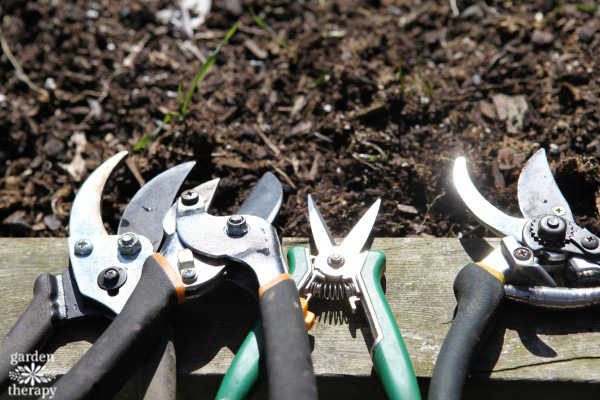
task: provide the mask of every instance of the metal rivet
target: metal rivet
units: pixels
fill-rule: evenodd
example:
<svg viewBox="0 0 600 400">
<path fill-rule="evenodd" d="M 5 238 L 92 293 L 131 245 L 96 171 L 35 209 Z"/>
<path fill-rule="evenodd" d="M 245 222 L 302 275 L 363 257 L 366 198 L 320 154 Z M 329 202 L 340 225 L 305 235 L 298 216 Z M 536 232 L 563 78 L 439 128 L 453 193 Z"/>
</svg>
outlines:
<svg viewBox="0 0 600 400">
<path fill-rule="evenodd" d="M 245 235 L 248 231 L 248 227 L 246 221 L 244 217 L 240 215 L 233 215 L 228 218 L 227 225 L 227 234 L 230 236 L 239 237 Z"/>
<path fill-rule="evenodd" d="M 198 193 L 192 190 L 187 190 L 182 193 L 181 198 L 183 204 L 189 206 L 196 204 L 198 201 L 199 197 Z"/>
<path fill-rule="evenodd" d="M 76 242 L 74 246 L 74 253 L 79 256 L 84 256 L 90 254 L 93 250 L 93 243 L 88 239 L 81 239 Z"/>
<path fill-rule="evenodd" d="M 342 266 L 345 262 L 345 260 L 343 256 L 339 254 L 335 253 L 337 254 L 333 254 L 328 257 L 327 261 L 330 266 L 334 266 L 337 267 Z"/>
<path fill-rule="evenodd" d="M 118 238 L 118 246 L 119 252 L 123 255 L 132 255 L 137 253 L 141 248 L 141 243 L 138 237 L 135 233 L 131 232 L 127 232 L 123 234 Z"/>
<path fill-rule="evenodd" d="M 525 261 L 531 258 L 532 254 L 531 250 L 527 248 L 523 247 L 518 247 L 520 248 L 515 249 L 513 253 L 514 257 L 519 260 L 524 261 Z"/>
<path fill-rule="evenodd" d="M 600 244 L 598 238 L 590 235 L 582 239 L 581 243 L 584 248 L 588 250 L 593 250 L 597 248 L 598 248 L 599 244 Z"/>
</svg>

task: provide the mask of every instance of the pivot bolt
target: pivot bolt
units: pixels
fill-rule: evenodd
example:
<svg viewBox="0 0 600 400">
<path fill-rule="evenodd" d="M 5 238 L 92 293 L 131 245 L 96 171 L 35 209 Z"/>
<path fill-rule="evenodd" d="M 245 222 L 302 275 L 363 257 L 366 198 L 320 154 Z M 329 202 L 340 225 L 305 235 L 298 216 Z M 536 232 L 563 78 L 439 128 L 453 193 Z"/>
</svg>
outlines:
<svg viewBox="0 0 600 400">
<path fill-rule="evenodd" d="M 199 199 L 199 194 L 196 192 L 192 190 L 187 190 L 182 193 L 181 198 L 183 204 L 187 206 L 189 206 L 193 205 L 197 203 Z"/>
<path fill-rule="evenodd" d="M 119 273 L 116 269 L 112 268 L 110 268 L 106 270 L 105 271 L 103 275 L 105 281 L 111 282 L 119 279 Z"/>
<path fill-rule="evenodd" d="M 562 218 L 557 216 L 546 216 L 541 218 L 539 224 L 538 229 L 538 233 L 540 237 L 544 240 L 552 242 L 560 242 L 564 240 L 566 235 L 567 229 L 567 225 L 566 221 Z"/>
<path fill-rule="evenodd" d="M 119 252 L 123 255 L 133 255 L 140 251 L 141 247 L 141 243 L 138 237 L 135 233 L 131 232 L 127 232 L 123 234 L 118 238 L 118 246 Z"/>
<path fill-rule="evenodd" d="M 74 253 L 79 256 L 84 256 L 90 254 L 93 250 L 93 244 L 91 240 L 87 239 L 81 239 L 76 242 L 74 246 Z"/>
<path fill-rule="evenodd" d="M 560 221 L 558 218 L 554 217 L 550 217 L 547 221 L 547 225 L 551 228 L 554 229 L 558 228 L 560 225 Z"/>
<path fill-rule="evenodd" d="M 187 268 L 189 269 L 185 269 L 181 272 L 182 280 L 186 283 L 190 283 L 196 280 L 196 276 L 197 276 L 196 272 L 194 268 Z"/>
<path fill-rule="evenodd" d="M 518 248 L 514 250 L 513 254 L 516 259 L 521 261 L 525 261 L 531 258 L 532 254 L 531 250 L 527 248 L 523 247 L 518 247 Z"/>
<path fill-rule="evenodd" d="M 227 225 L 227 235 L 234 237 L 240 237 L 245 235 L 248 231 L 248 226 L 244 217 L 240 215 L 233 215 L 228 218 Z"/>
<path fill-rule="evenodd" d="M 333 267 L 338 267 L 342 266 L 345 262 L 345 260 L 343 256 L 339 254 L 335 253 L 335 254 L 330 255 L 327 260 L 328 264 Z"/>
<path fill-rule="evenodd" d="M 112 293 L 124 285 L 127 280 L 127 272 L 122 268 L 117 266 L 113 266 L 105 269 L 98 274 L 97 281 L 98 286 L 103 289 L 111 293 Z"/>
<path fill-rule="evenodd" d="M 581 243 L 584 248 L 588 250 L 593 250 L 597 248 L 598 248 L 599 244 L 600 244 L 598 238 L 594 236 L 590 235 L 591 236 L 587 236 L 581 240 Z"/>
</svg>

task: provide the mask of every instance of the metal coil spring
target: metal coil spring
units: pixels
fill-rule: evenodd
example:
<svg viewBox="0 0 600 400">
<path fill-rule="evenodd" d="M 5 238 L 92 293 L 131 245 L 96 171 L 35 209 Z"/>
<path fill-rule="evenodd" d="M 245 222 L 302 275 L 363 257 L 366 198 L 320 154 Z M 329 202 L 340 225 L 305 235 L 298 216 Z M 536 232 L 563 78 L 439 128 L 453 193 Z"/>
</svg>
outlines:
<svg viewBox="0 0 600 400">
<path fill-rule="evenodd" d="M 355 286 L 351 283 L 326 283 L 314 281 L 309 285 L 309 291 L 317 298 L 328 300 L 342 300 L 347 298 L 356 294 Z"/>
</svg>

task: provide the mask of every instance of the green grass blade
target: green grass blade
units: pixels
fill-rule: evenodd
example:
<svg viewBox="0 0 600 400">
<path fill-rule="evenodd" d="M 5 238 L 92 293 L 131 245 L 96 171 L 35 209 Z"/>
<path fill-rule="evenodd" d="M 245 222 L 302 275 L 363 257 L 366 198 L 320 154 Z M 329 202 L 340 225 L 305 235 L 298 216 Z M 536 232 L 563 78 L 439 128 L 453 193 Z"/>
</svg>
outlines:
<svg viewBox="0 0 600 400">
<path fill-rule="evenodd" d="M 291 52 L 290 48 L 284 40 L 280 38 L 274 30 L 273 28 L 272 28 L 255 13 L 252 7 L 250 7 L 249 10 L 254 20 L 259 26 L 267 31 L 277 42 L 280 46 L 286 50 L 286 51 Z"/>
<path fill-rule="evenodd" d="M 185 117 L 190 102 L 192 97 L 196 90 L 199 83 L 212 66 L 215 64 L 217 58 L 221 51 L 222 46 L 228 42 L 238 29 L 238 23 L 236 23 L 227 33 L 224 38 L 214 51 L 210 57 L 197 73 L 194 79 L 192 86 L 188 90 L 184 101 L 182 106 L 180 110 L 181 115 Z"/>
</svg>

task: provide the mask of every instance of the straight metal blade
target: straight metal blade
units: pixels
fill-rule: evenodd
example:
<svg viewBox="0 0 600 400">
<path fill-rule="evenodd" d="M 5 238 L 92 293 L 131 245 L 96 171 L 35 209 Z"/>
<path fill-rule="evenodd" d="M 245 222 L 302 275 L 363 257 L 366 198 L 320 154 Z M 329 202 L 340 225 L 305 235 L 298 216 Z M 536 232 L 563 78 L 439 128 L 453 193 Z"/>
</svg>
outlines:
<svg viewBox="0 0 600 400">
<path fill-rule="evenodd" d="M 353 251 L 357 253 L 361 251 L 368 239 L 370 235 L 376 219 L 381 202 L 379 198 L 367 211 L 361 218 L 344 240 L 340 247 L 344 251 Z"/>
<path fill-rule="evenodd" d="M 318 253 L 330 253 L 331 250 L 336 244 L 330 231 L 319 209 L 315 203 L 310 193 L 308 196 L 308 206 L 309 220 L 312 234 Z"/>
<path fill-rule="evenodd" d="M 127 155 L 127 150 L 114 155 L 95 169 L 82 185 L 74 200 L 71 210 L 69 225 L 69 234 L 71 237 L 84 238 L 90 238 L 97 235 L 108 235 L 103 223 L 101 213 L 101 203 L 103 190 L 106 182 L 115 170 L 124 160 Z"/>
<path fill-rule="evenodd" d="M 270 172 L 266 172 L 261 178 L 240 207 L 237 213 L 256 216 L 266 220 L 271 224 L 277 215 L 282 204 L 283 196 L 283 190 L 281 184 L 275 175 Z"/>
<path fill-rule="evenodd" d="M 455 160 L 453 172 L 453 180 L 457 191 L 468 209 L 480 223 L 488 229 L 500 236 L 513 236 L 517 241 L 522 242 L 522 231 L 527 219 L 511 217 L 500 211 L 486 200 L 478 191 L 475 187 L 470 178 L 467 171 L 466 160 L 464 157 L 459 157 Z"/>
<path fill-rule="evenodd" d="M 525 217 L 529 218 L 546 214 L 556 214 L 573 221 L 573 216 L 570 208 L 566 200 L 557 185 L 550 168 L 544 149 L 539 149 L 527 162 L 520 175 L 518 183 L 518 198 L 521 211 Z"/>
<path fill-rule="evenodd" d="M 212 180 L 205 182 L 191 189 L 191 190 L 196 192 L 200 194 L 204 200 L 206 209 L 209 210 L 214 198 L 214 195 L 218 187 L 221 178 L 217 178 Z M 175 202 L 169 209 L 166 214 L 163 220 L 163 228 L 165 235 L 169 235 L 175 232 L 176 228 L 176 217 L 177 205 Z"/>
<path fill-rule="evenodd" d="M 157 251 L 163 237 L 163 220 L 166 214 L 171 207 L 180 188 L 183 182 L 191 170 L 195 165 L 195 161 L 190 161 L 168 169 L 155 177 L 143 186 L 134 196 L 124 212 L 119 224 L 118 231 L 119 235 L 126 232 L 132 232 L 144 236 L 149 239 L 153 246 L 154 251 Z"/>
</svg>

